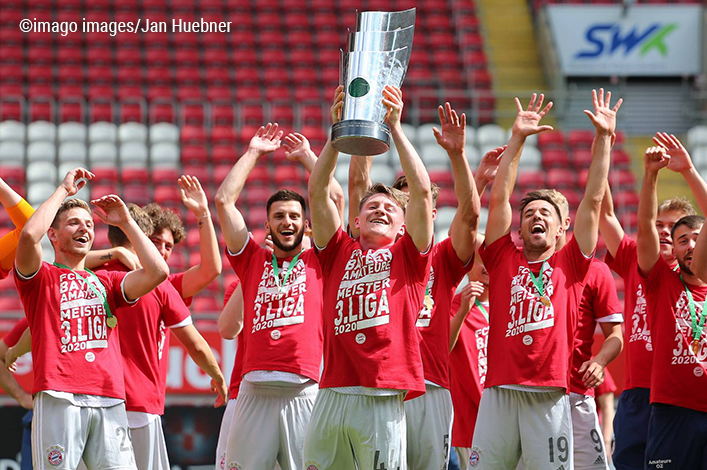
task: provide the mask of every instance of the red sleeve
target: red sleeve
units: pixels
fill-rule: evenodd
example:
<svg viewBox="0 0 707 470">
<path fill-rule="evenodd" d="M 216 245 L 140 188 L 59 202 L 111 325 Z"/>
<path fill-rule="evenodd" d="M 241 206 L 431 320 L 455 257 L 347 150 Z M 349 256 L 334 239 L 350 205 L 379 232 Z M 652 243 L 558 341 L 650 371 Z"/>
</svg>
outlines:
<svg viewBox="0 0 707 470">
<path fill-rule="evenodd" d="M 227 247 L 226 250 L 227 257 L 236 274 L 241 278 L 243 278 L 249 268 L 252 268 L 251 261 L 256 254 L 266 250 L 258 245 L 253 239 L 249 237 L 240 252 L 233 254 Z"/>
<path fill-rule="evenodd" d="M 448 275 L 453 285 L 458 285 L 459 283 L 472 267 L 474 262 L 474 253 L 465 265 L 458 257 L 451 241 L 451 237 L 449 237 L 439 243 L 440 247 L 443 251 L 446 263 L 445 268 L 449 270 Z"/>
<path fill-rule="evenodd" d="M 405 234 L 396 241 L 391 251 L 398 249 L 403 251 L 406 261 L 406 272 L 413 282 L 419 282 L 426 283 L 429 276 L 430 268 L 430 264 L 432 256 L 432 246 L 424 253 L 420 253 L 417 247 L 408 232 L 406 230 Z"/>
<path fill-rule="evenodd" d="M 162 305 L 162 316 L 164 323 L 167 328 L 171 327 L 180 323 L 191 316 L 190 311 L 185 304 L 181 296 L 170 282 L 163 283 L 158 287 L 159 291 L 158 291 Z"/>
<path fill-rule="evenodd" d="M 577 242 L 576 237 L 572 237 L 569 243 L 562 248 L 557 256 L 561 256 L 563 261 L 567 262 L 570 267 L 569 272 L 573 275 L 576 282 L 583 282 L 585 281 L 594 257 L 588 257 L 583 254 Z"/>
<path fill-rule="evenodd" d="M 637 263 L 637 243 L 625 234 L 620 243 L 614 258 L 607 250 L 605 262 L 609 267 L 611 269 L 624 279 L 629 275 L 631 269 L 636 269 Z"/>
<path fill-rule="evenodd" d="M 503 263 L 503 259 L 514 255 L 517 251 L 517 249 L 511 238 L 510 233 L 508 233 L 487 246 L 485 241 L 479 249 L 479 253 L 485 267 L 490 272 L 497 266 Z"/>
<path fill-rule="evenodd" d="M 2 340 L 6 345 L 9 348 L 13 347 L 19 340 L 24 332 L 28 327 L 28 320 L 24 316 L 14 325 L 10 332 L 7 333 L 2 339 Z"/>
<path fill-rule="evenodd" d="M 609 267 L 604 263 L 598 260 L 594 260 L 592 268 L 595 272 L 592 278 L 591 286 L 588 280 L 586 288 L 592 288 L 592 309 L 597 319 L 599 319 L 618 314 L 622 314 L 622 307 L 617 295 L 615 283 Z"/>
<path fill-rule="evenodd" d="M 185 272 L 170 274 L 168 280 L 176 290 L 181 298 L 182 298 L 186 306 L 191 306 L 193 300 L 193 296 L 191 297 L 184 297 L 183 290 L 183 279 Z"/>
<path fill-rule="evenodd" d="M 224 296 L 223 307 L 225 307 L 228 302 L 238 286 L 239 284 L 240 286 L 240 280 L 237 280 L 233 282 L 226 288 Z"/>
<path fill-rule="evenodd" d="M 339 253 L 347 246 L 350 244 L 354 244 L 357 242 L 354 240 L 339 227 L 334 235 L 325 247 L 321 249 L 315 245 L 315 252 L 321 266 L 323 275 L 325 276 L 330 273 Z"/>
<path fill-rule="evenodd" d="M 51 276 L 51 270 L 57 268 L 46 262 L 42 262 L 38 271 L 33 276 L 28 279 L 24 277 L 15 269 L 13 270 L 15 279 L 15 283 L 23 305 L 26 317 L 31 321 L 38 309 L 32 307 L 37 303 L 41 301 L 43 285 L 46 283 L 46 278 Z"/>
</svg>

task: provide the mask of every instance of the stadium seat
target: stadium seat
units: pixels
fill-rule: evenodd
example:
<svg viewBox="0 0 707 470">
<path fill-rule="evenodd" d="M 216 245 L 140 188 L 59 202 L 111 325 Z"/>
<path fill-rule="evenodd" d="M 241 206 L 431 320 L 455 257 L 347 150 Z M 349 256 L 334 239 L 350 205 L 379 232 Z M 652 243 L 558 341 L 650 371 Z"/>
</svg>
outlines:
<svg viewBox="0 0 707 470">
<path fill-rule="evenodd" d="M 153 165 L 153 166 L 172 167 L 177 168 L 179 165 L 179 147 L 173 143 L 163 142 L 152 145 L 150 153 L 150 159 Z"/>
<path fill-rule="evenodd" d="M 434 143 L 436 146 L 436 140 L 433 133 L 432 128 L 435 127 L 440 128 L 439 124 L 425 124 L 418 126 L 416 134 L 417 144 L 421 147 L 425 145 Z"/>
<path fill-rule="evenodd" d="M 545 150 L 542 151 L 542 158 L 543 166 L 546 168 L 560 167 L 565 168 L 570 165 L 570 159 L 568 153 L 564 149 L 558 148 L 553 149 Z"/>
<path fill-rule="evenodd" d="M 506 131 L 498 125 L 488 124 L 478 128 L 476 132 L 476 142 L 479 147 L 491 146 L 496 147 L 504 145 L 507 143 L 506 136 Z"/>
<path fill-rule="evenodd" d="M 121 143 L 119 151 L 119 158 L 122 166 L 140 167 L 143 168 L 147 166 L 148 160 L 148 152 L 147 147 L 145 144 L 138 142 L 128 142 Z"/>
<path fill-rule="evenodd" d="M 115 123 L 109 122 L 93 122 L 88 129 L 88 139 L 90 143 L 101 142 L 107 142 L 116 143 L 118 134 L 118 129 Z"/>
<path fill-rule="evenodd" d="M 53 162 L 42 161 L 28 162 L 26 173 L 26 179 L 29 185 L 39 182 L 47 182 L 53 185 L 57 178 L 57 169 Z"/>
<path fill-rule="evenodd" d="M 27 127 L 27 137 L 29 142 L 45 141 L 46 142 L 54 142 L 56 138 L 56 125 L 53 123 L 45 121 L 36 121 L 30 123 Z"/>
<path fill-rule="evenodd" d="M 66 122 L 58 125 L 58 139 L 60 143 L 65 142 L 79 142 L 83 143 L 86 141 L 87 131 L 86 127 L 84 124 L 76 122 Z"/>
<path fill-rule="evenodd" d="M 28 163 L 37 162 L 50 162 L 54 163 L 56 159 L 56 145 L 52 142 L 38 141 L 36 142 L 31 142 L 27 147 L 27 159 Z"/>
<path fill-rule="evenodd" d="M 547 183 L 548 187 L 560 189 L 573 188 L 577 187 L 577 174 L 572 170 L 565 168 L 550 168 L 547 172 Z"/>
<path fill-rule="evenodd" d="M 127 122 L 120 125 L 118 129 L 118 135 L 121 143 L 132 142 L 147 143 L 148 137 L 148 131 L 146 125 L 135 122 Z"/>
<path fill-rule="evenodd" d="M 431 169 L 439 169 L 448 168 L 449 164 L 449 156 L 445 150 L 435 142 L 434 144 L 430 143 L 421 145 L 420 150 L 420 156 L 428 170 Z"/>
<path fill-rule="evenodd" d="M 564 146 L 565 142 L 564 134 L 560 131 L 546 131 L 538 134 L 538 146 L 542 151 L 547 147 L 555 147 Z"/>
<path fill-rule="evenodd" d="M 57 188 L 54 182 L 44 181 L 36 182 L 28 186 L 27 195 L 27 200 L 33 207 L 37 207 L 51 196 Z"/>
<path fill-rule="evenodd" d="M 86 145 L 82 142 L 64 142 L 59 145 L 58 152 L 58 163 L 61 164 L 67 162 L 75 162 L 80 163 L 80 166 L 85 166 L 87 161 L 87 150 Z"/>
<path fill-rule="evenodd" d="M 23 166 L 25 157 L 25 146 L 23 143 L 15 141 L 0 141 L 0 163 L 3 166 Z"/>
<path fill-rule="evenodd" d="M 0 142 L 13 141 L 24 143 L 26 136 L 26 128 L 24 123 L 12 120 L 8 120 L 0 122 Z"/>
<path fill-rule="evenodd" d="M 707 146 L 707 125 L 703 125 L 699 126 L 692 127 L 688 132 L 687 145 L 690 149 L 694 149 L 701 146 Z"/>
<path fill-rule="evenodd" d="M 89 160 L 91 168 L 98 166 L 102 167 L 111 166 L 116 166 L 118 158 L 118 151 L 115 144 L 111 142 L 95 142 L 89 146 Z"/>
<path fill-rule="evenodd" d="M 150 144 L 163 143 L 167 143 L 178 144 L 180 135 L 179 130 L 175 124 L 164 122 L 151 125 L 149 131 Z"/>
</svg>

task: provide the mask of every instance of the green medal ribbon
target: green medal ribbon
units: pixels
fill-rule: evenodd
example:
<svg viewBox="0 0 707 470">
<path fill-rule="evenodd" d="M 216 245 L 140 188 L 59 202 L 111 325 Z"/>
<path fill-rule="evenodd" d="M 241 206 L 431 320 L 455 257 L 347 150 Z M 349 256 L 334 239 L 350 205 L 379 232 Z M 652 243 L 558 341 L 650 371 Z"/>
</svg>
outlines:
<svg viewBox="0 0 707 470">
<path fill-rule="evenodd" d="M 676 264 L 672 269 L 673 272 L 677 272 L 679 268 L 679 264 Z"/>
<path fill-rule="evenodd" d="M 485 308 L 482 304 L 478 299 L 475 299 L 475 304 L 480 311 L 481 311 L 485 318 L 488 323 L 489 321 L 489 316 Z"/>
<path fill-rule="evenodd" d="M 695 305 L 694 299 L 683 278 L 681 273 L 680 279 L 684 287 L 687 296 L 691 318 L 693 342 L 692 343 L 693 352 L 697 355 L 697 351 L 707 316 L 707 312 L 704 311 L 705 303 L 703 302 L 702 316 L 701 320 L 698 320 Z"/>
<path fill-rule="evenodd" d="M 543 277 L 543 273 L 546 265 L 546 261 L 543 261 L 539 275 L 537 278 L 529 267 L 529 273 L 532 281 L 534 285 L 540 296 L 540 300 L 544 305 L 549 306 L 550 302 L 549 298 L 545 296 L 544 292 Z"/>
<path fill-rule="evenodd" d="M 300 251 L 291 261 L 285 274 L 282 284 L 280 284 L 278 264 L 277 263 L 277 259 L 273 251 L 272 258 L 273 273 L 276 285 L 279 293 L 281 293 L 288 280 L 290 275 L 300 256 L 304 250 Z"/>
<path fill-rule="evenodd" d="M 107 318 L 105 323 L 111 328 L 115 328 L 117 325 L 117 318 L 112 313 L 107 300 L 107 296 L 100 292 L 95 286 L 74 270 L 65 265 L 54 262 L 53 265 L 59 268 L 69 270 L 77 276 L 84 280 L 85 283 L 92 291 L 103 303 Z M 99 279 L 92 271 L 87 268 L 83 269 L 93 277 L 98 284 L 102 285 Z"/>
</svg>

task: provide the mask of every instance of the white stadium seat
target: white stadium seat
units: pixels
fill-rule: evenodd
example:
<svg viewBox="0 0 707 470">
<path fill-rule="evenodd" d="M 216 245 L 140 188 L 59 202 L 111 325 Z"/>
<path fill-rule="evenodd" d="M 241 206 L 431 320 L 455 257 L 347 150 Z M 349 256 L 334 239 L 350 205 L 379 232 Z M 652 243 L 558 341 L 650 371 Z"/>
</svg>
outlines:
<svg viewBox="0 0 707 470">
<path fill-rule="evenodd" d="M 59 142 L 76 142 L 85 143 L 87 136 L 87 129 L 85 125 L 77 122 L 66 122 L 58 125 L 58 138 Z"/>
<path fill-rule="evenodd" d="M 707 125 L 701 125 L 691 128 L 688 132 L 688 137 L 687 141 L 689 149 L 694 149 L 701 146 L 707 146 Z"/>
<path fill-rule="evenodd" d="M 27 127 L 27 133 L 28 141 L 31 142 L 37 141 L 54 142 L 56 138 L 56 125 L 46 121 L 37 121 L 30 123 Z"/>
<path fill-rule="evenodd" d="M 446 151 L 436 143 L 431 143 L 421 146 L 420 151 L 420 156 L 427 169 L 443 169 L 449 167 L 449 157 Z"/>
<path fill-rule="evenodd" d="M 56 146 L 53 142 L 43 141 L 35 141 L 28 144 L 27 149 L 27 159 L 28 163 L 39 161 L 55 162 L 56 158 Z"/>
<path fill-rule="evenodd" d="M 121 143 L 130 142 L 134 142 L 147 143 L 148 133 L 147 127 L 142 124 L 134 122 L 127 122 L 119 126 L 118 131 L 119 138 Z"/>
<path fill-rule="evenodd" d="M 119 160 L 123 166 L 140 167 L 147 167 L 148 157 L 148 151 L 146 145 L 138 142 L 128 142 L 126 143 L 122 143 L 119 150 Z"/>
<path fill-rule="evenodd" d="M 390 166 L 384 163 L 383 164 L 379 164 L 374 160 L 370 173 L 370 178 L 372 183 L 376 183 L 378 182 L 383 183 L 387 185 L 392 185 L 395 179 L 396 173 L 394 169 Z"/>
<path fill-rule="evenodd" d="M 180 158 L 179 147 L 173 143 L 162 142 L 152 145 L 150 153 L 150 160 L 154 166 L 175 168 L 179 167 Z"/>
<path fill-rule="evenodd" d="M 493 124 L 488 124 L 482 126 L 477 129 L 476 138 L 476 142 L 479 148 L 483 149 L 487 147 L 497 147 L 506 144 L 506 131 L 500 126 Z"/>
<path fill-rule="evenodd" d="M 9 120 L 0 122 L 0 142 L 6 141 L 10 141 L 25 142 L 26 134 L 26 128 L 24 124 L 20 122 L 12 120 Z"/>
<path fill-rule="evenodd" d="M 89 156 L 90 166 L 116 166 L 117 162 L 118 152 L 116 146 L 110 142 L 95 142 L 89 148 Z"/>
<path fill-rule="evenodd" d="M 417 145 L 422 147 L 428 144 L 435 143 L 436 145 L 436 140 L 432 129 L 435 127 L 440 128 L 439 124 L 421 124 L 417 129 Z"/>
<path fill-rule="evenodd" d="M 17 141 L 0 141 L 0 163 L 4 166 L 24 166 L 25 149 L 26 150 L 24 143 Z"/>
<path fill-rule="evenodd" d="M 80 162 L 81 166 L 86 166 L 87 152 L 86 145 L 82 142 L 65 142 L 60 144 L 58 152 L 58 163 L 61 164 L 68 161 L 76 162 Z"/>
<path fill-rule="evenodd" d="M 26 177 L 28 184 L 38 182 L 46 182 L 54 185 L 57 178 L 57 167 L 52 163 L 44 161 L 38 161 L 27 164 Z"/>
<path fill-rule="evenodd" d="M 176 125 L 170 123 L 162 122 L 150 126 L 149 133 L 150 143 L 154 144 L 163 142 L 177 144 L 179 141 L 179 130 Z"/>
<path fill-rule="evenodd" d="M 90 125 L 88 131 L 89 143 L 100 142 L 108 142 L 115 143 L 117 142 L 118 130 L 116 124 L 107 122 L 97 122 Z"/>
</svg>

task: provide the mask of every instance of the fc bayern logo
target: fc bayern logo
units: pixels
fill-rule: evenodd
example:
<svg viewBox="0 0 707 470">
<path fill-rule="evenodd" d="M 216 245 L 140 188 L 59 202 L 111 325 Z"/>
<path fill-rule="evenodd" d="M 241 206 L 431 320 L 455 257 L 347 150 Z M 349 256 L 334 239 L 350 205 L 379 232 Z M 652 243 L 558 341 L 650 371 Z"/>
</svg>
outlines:
<svg viewBox="0 0 707 470">
<path fill-rule="evenodd" d="M 480 458 L 480 455 L 478 451 L 474 450 L 473 450 L 470 455 L 469 462 L 471 466 L 477 466 L 479 462 Z"/>
<path fill-rule="evenodd" d="M 60 466 L 63 461 L 63 453 L 61 449 L 53 448 L 54 449 L 50 449 L 47 455 L 48 461 L 52 466 Z"/>
</svg>

